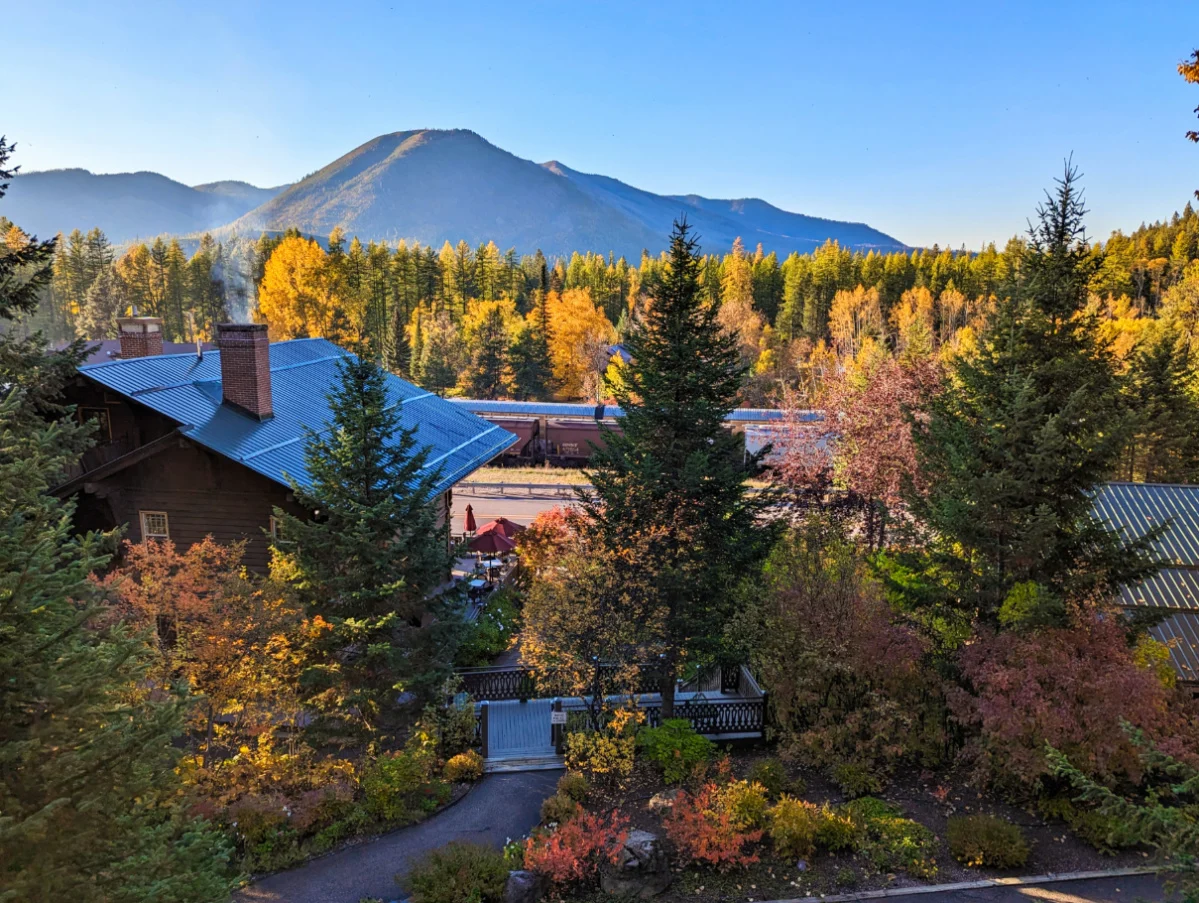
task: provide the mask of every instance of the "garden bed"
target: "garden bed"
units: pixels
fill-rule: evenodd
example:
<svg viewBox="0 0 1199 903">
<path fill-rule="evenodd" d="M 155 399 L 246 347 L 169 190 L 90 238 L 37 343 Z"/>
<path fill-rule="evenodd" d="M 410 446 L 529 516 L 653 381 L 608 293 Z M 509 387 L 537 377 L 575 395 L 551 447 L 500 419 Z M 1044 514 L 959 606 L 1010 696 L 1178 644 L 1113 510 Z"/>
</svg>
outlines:
<svg viewBox="0 0 1199 903">
<path fill-rule="evenodd" d="M 685 900 L 694 903 L 773 900 L 855 891 L 949 883 L 1020 875 L 1071 872 L 1147 865 L 1149 852 L 1128 849 L 1106 856 L 1073 834 L 1062 822 L 1048 822 L 1038 815 L 969 789 L 967 775 L 956 773 L 934 775 L 913 770 L 898 774 L 877 796 L 899 809 L 902 815 L 928 828 L 935 837 L 934 873 L 921 879 L 899 869 L 880 871 L 859 851 L 817 852 L 802 861 L 778 858 L 766 837 L 752 848 L 761 860 L 744 868 L 735 867 L 723 873 L 709 866 L 675 864 L 674 883 L 656 899 L 668 903 Z M 951 856 L 945 834 L 950 816 L 992 815 L 1019 826 L 1029 846 L 1028 860 L 1018 868 L 1002 869 L 963 866 Z M 671 789 L 651 764 L 639 759 L 631 776 L 618 788 L 592 787 L 586 805 L 590 811 L 606 813 L 614 808 L 627 818 L 630 828 L 646 830 L 666 839 L 661 812 L 649 811 L 648 802 L 657 794 Z M 819 771 L 786 765 L 787 779 L 804 792 L 793 795 L 818 805 L 829 803 L 835 807 L 847 801 L 838 788 Z M 730 756 L 733 777 L 747 777 L 754 764 L 770 757 L 759 751 L 739 751 Z M 612 899 L 597 888 L 567 890 L 564 899 L 585 903 Z"/>
</svg>

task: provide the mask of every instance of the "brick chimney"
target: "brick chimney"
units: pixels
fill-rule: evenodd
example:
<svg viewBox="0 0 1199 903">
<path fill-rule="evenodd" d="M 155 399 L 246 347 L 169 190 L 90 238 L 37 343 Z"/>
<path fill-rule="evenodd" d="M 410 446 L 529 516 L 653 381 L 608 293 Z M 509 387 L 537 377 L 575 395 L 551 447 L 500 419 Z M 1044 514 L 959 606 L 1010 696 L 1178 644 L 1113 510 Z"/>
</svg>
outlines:
<svg viewBox="0 0 1199 903">
<path fill-rule="evenodd" d="M 266 324 L 240 324 L 226 323 L 217 326 L 217 343 L 220 356 L 222 386 L 224 402 L 259 420 L 267 420 L 273 416 L 269 354 L 268 328 Z"/>
<path fill-rule="evenodd" d="M 163 351 L 163 319 L 154 317 L 137 317 L 118 318 L 120 350 L 119 355 L 121 359 L 136 358 L 161 355 Z"/>
</svg>

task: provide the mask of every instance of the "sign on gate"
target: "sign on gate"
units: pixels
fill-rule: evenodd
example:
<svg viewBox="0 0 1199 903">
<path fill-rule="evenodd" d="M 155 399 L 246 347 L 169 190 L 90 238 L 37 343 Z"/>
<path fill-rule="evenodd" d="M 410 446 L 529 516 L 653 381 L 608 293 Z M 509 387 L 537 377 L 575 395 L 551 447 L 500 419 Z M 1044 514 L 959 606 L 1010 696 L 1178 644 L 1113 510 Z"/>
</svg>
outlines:
<svg viewBox="0 0 1199 903">
<path fill-rule="evenodd" d="M 551 725 L 563 725 L 567 724 L 567 711 L 551 711 Z"/>
</svg>

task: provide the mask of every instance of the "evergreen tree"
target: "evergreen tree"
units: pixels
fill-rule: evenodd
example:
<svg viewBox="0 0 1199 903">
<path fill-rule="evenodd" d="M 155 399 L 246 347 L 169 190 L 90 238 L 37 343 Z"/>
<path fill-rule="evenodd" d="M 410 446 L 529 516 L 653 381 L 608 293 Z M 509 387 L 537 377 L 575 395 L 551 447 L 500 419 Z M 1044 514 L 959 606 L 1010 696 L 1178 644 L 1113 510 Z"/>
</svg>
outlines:
<svg viewBox="0 0 1199 903">
<path fill-rule="evenodd" d="M 472 398 L 495 399 L 507 394 L 511 381 L 511 372 L 509 359 L 510 333 L 509 324 L 516 319 L 515 306 L 511 300 L 499 301 L 481 301 L 473 303 L 463 323 L 464 342 L 469 358 L 459 384 Z"/>
<path fill-rule="evenodd" d="M 1195 395 L 1196 375 L 1188 343 L 1174 331 L 1163 329 L 1159 334 L 1150 338 L 1133 355 L 1130 362 L 1127 389 L 1133 420 L 1133 434 L 1126 452 L 1126 479 L 1152 482 L 1193 482 L 1199 479 L 1199 407 Z"/>
<path fill-rule="evenodd" d="M 127 308 L 124 286 L 111 267 L 107 267 L 97 276 L 89 288 L 78 318 L 78 330 L 87 339 L 109 339 L 116 338 L 118 334 L 117 319 L 125 315 Z"/>
<path fill-rule="evenodd" d="M 329 430 L 308 433 L 305 460 L 309 484 L 292 483 L 297 500 L 314 515 L 306 521 L 276 510 L 286 542 L 277 546 L 277 566 L 297 587 L 310 613 L 332 626 L 316 644 L 315 657 L 301 683 L 310 691 L 309 703 L 338 722 L 357 722 L 372 729 L 384 725 L 400 693 L 427 694 L 437 687 L 452 663 L 459 633 L 460 618 L 443 595 L 429 595 L 449 574 L 453 563 L 447 525 L 440 522 L 435 488 L 441 473 L 429 464 L 429 449 L 418 446 L 415 430 L 401 427 L 396 400 L 388 397 L 386 373 L 370 358 L 348 356 L 340 364 L 340 382 L 329 397 L 332 418 Z"/>
<path fill-rule="evenodd" d="M 923 572 L 939 575 L 944 588 L 943 603 L 966 618 L 980 617 L 989 624 L 1050 623 L 1064 619 L 1069 604 L 1111 599 L 1118 586 L 1147 572 L 1143 543 L 1125 547 L 1091 512 L 1093 489 L 1115 471 L 1127 435 L 1123 401 L 1110 353 L 1098 337 L 1095 317 L 1083 311 L 1095 260 L 1086 247 L 1083 229 L 1084 208 L 1074 167 L 1068 165 L 1055 193 L 1042 205 L 1008 293 L 980 336 L 976 354 L 954 357 L 946 389 L 931 404 L 927 420 L 915 423 L 914 433 L 925 492 L 908 491 L 909 506 L 930 537 Z"/>
<path fill-rule="evenodd" d="M 47 355 L 41 335 L 18 340 L 5 333 L 0 346 L 0 568 L 0 900 L 45 903 L 67 899 L 99 903 L 196 903 L 226 901 L 230 888 L 227 845 L 222 834 L 188 817 L 176 766 L 175 738 L 182 729 L 181 708 L 169 693 L 152 696 L 146 690 L 152 655 L 144 640 L 109 619 L 98 619 L 98 588 L 88 576 L 108 562 L 104 549 L 112 537 L 74 535 L 72 505 L 49 492 L 86 444 L 89 427 L 78 423 L 53 399 L 81 356 L 80 342 L 64 353 Z M 19 318 L 31 312 L 30 287 L 48 283 L 54 243 L 33 243 L 0 255 L 0 311 Z M 0 199 L 4 195 L 8 146 L 0 138 Z"/>
<path fill-rule="evenodd" d="M 675 224 L 668 264 L 648 314 L 631 329 L 626 341 L 633 362 L 619 366 L 619 378 L 609 389 L 624 412 L 623 433 L 606 432 L 607 447 L 593 457 L 594 497 L 581 497 L 589 530 L 610 555 L 621 557 L 638 548 L 637 559 L 653 570 L 642 582 L 652 588 L 648 606 L 661 619 L 664 674 L 662 685 L 664 719 L 673 713 L 674 679 L 686 660 L 716 655 L 730 610 L 733 586 L 769 548 L 772 531 L 757 518 L 771 499 L 748 496 L 745 480 L 754 462 L 746 460 L 742 440 L 724 428 L 724 417 L 732 410 L 745 375 L 734 339 L 719 330 L 715 306 L 704 301 L 699 281 L 701 263 L 685 222 Z"/>
<path fill-rule="evenodd" d="M 530 316 L 515 331 L 508 353 L 512 375 L 513 392 L 517 400 L 546 400 L 551 393 L 553 377 L 548 345 L 545 335 L 536 318 Z"/>
</svg>

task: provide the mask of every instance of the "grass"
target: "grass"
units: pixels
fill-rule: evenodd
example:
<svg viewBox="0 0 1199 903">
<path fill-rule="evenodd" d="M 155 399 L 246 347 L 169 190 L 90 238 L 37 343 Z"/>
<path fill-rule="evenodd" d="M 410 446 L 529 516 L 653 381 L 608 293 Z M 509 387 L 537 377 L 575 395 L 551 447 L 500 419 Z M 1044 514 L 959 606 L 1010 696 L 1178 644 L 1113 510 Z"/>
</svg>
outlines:
<svg viewBox="0 0 1199 903">
<path fill-rule="evenodd" d="M 524 483 L 586 485 L 588 481 L 582 470 L 573 468 L 515 467 L 483 467 L 473 473 L 469 478 L 469 482 L 498 483 Z"/>
</svg>

